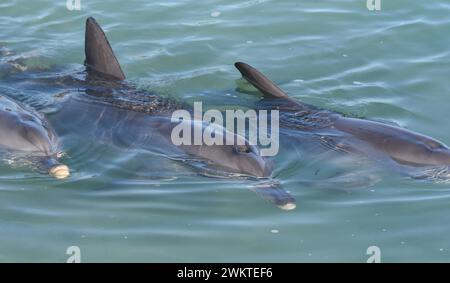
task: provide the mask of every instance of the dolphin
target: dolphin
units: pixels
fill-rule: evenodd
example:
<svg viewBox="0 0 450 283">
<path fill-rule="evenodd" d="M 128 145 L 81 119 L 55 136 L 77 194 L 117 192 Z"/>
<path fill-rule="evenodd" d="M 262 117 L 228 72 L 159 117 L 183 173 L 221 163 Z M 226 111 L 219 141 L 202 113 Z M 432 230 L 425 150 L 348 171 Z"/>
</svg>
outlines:
<svg viewBox="0 0 450 283">
<path fill-rule="evenodd" d="M 76 133 L 89 139 L 125 150 L 143 150 L 150 153 L 163 156 L 186 165 L 202 175 L 215 178 L 229 178 L 251 180 L 253 183 L 250 189 L 271 203 L 284 210 L 293 210 L 296 206 L 295 199 L 288 193 L 271 177 L 273 170 L 273 163 L 260 155 L 259 148 L 251 144 L 242 136 L 229 132 L 224 128 L 216 132 L 216 136 L 224 139 L 228 135 L 233 135 L 236 140 L 240 140 L 242 145 L 174 145 L 171 138 L 174 127 L 184 124 L 189 124 L 192 128 L 192 135 L 195 127 L 203 129 L 208 125 L 204 122 L 193 120 L 174 121 L 170 118 L 161 114 L 149 115 L 148 113 L 119 108 L 112 104 L 94 103 L 89 97 L 81 96 L 71 98 L 63 104 L 61 110 L 48 116 L 58 131 L 64 135 L 68 133 L 72 134 Z"/>
<path fill-rule="evenodd" d="M 128 137 L 134 142 L 133 146 L 145 146 L 152 143 L 148 138 L 149 134 L 154 134 L 155 130 L 165 138 L 165 144 L 170 136 L 172 128 L 176 125 L 168 116 L 173 111 L 180 108 L 174 105 L 166 106 L 161 109 L 156 109 L 154 116 L 138 111 L 123 110 L 114 102 L 103 104 L 92 104 L 92 106 L 84 105 L 80 107 L 73 106 L 76 102 L 76 98 L 71 101 L 71 105 L 63 106 L 72 110 L 84 110 L 90 122 L 95 121 L 97 125 L 104 122 L 103 128 L 109 128 L 105 125 L 109 123 L 114 129 L 113 133 L 124 141 Z M 108 83 L 126 80 L 125 76 L 104 32 L 94 18 L 90 17 L 86 20 L 85 54 L 86 58 L 85 63 L 88 73 L 87 81 L 95 87 L 108 87 Z M 259 177 L 268 177 L 271 171 L 265 161 L 254 148 L 248 153 L 243 154 L 232 146 L 214 146 L 210 147 L 193 145 L 183 145 L 179 148 L 193 155 L 206 159 L 221 165 L 236 173 L 241 173 Z M 86 88 L 87 97 L 93 93 L 92 89 Z M 194 126 L 206 127 L 201 123 L 194 123 Z M 91 114 L 97 115 L 97 119 L 92 119 Z M 166 103 L 160 100 L 155 103 Z M 157 104 L 154 108 L 159 108 Z"/>
<path fill-rule="evenodd" d="M 124 148 L 137 148 L 164 154 L 173 159 L 188 161 L 191 159 L 203 161 L 207 165 L 202 167 L 203 173 L 211 176 L 244 177 L 259 180 L 252 188 L 261 196 L 284 210 L 290 210 L 295 208 L 295 199 L 270 178 L 274 168 L 272 162 L 261 156 L 258 147 L 250 144 L 244 137 L 228 132 L 225 128 L 217 129 L 216 136 L 224 137 L 231 134 L 235 141 L 244 141 L 235 145 L 174 145 L 171 138 L 174 127 L 182 123 L 189 123 L 193 128 L 198 127 L 202 129 L 209 125 L 202 121 L 174 121 L 169 117 L 173 111 L 179 109 L 191 109 L 186 105 L 163 99 L 157 95 L 145 93 L 137 95 L 124 81 L 126 78 L 103 30 L 94 18 L 90 17 L 86 20 L 85 43 L 85 64 L 87 72 L 86 80 L 88 84 L 83 97 L 73 97 L 69 103 L 65 103 L 64 109 L 55 115 L 56 120 L 63 120 L 62 115 L 71 119 L 70 123 L 76 127 L 92 125 L 92 132 L 97 139 L 105 138 L 114 145 Z M 126 94 L 129 102 L 138 97 L 145 100 L 144 107 L 150 105 L 150 109 L 136 109 L 136 102 L 132 108 L 126 103 L 122 103 L 117 99 L 105 98 L 105 89 L 108 94 L 119 91 Z M 92 97 L 103 97 L 102 103 L 92 103 Z M 74 119 L 76 112 L 85 114 L 78 115 L 79 119 Z"/>
<path fill-rule="evenodd" d="M 30 159 L 37 162 L 39 167 L 44 169 L 52 176 L 58 179 L 63 179 L 69 176 L 69 168 L 65 165 L 58 162 L 58 158 L 60 151 L 60 144 L 57 136 L 54 130 L 46 119 L 38 113 L 20 104 L 5 96 L 0 95 L 0 147 L 1 151 L 13 154 L 24 154 Z"/>
<path fill-rule="evenodd" d="M 215 132 L 219 135 L 225 136 L 231 134 L 235 140 L 242 140 L 244 145 L 174 145 L 171 139 L 172 129 L 181 123 L 188 123 L 194 128 L 204 129 L 208 124 L 201 121 L 172 121 L 171 116 L 173 111 L 181 109 L 191 111 L 190 106 L 156 94 L 138 90 L 128 84 L 124 73 L 103 30 L 94 18 L 90 17 L 86 20 L 85 33 L 85 70 L 72 74 L 55 77 L 44 76 L 37 79 L 40 87 L 48 88 L 52 92 L 60 89 L 62 93 L 76 93 L 64 98 L 55 112 L 46 116 L 61 136 L 75 134 L 125 150 L 142 150 L 163 156 L 188 165 L 199 173 L 210 177 L 233 178 L 252 180 L 253 184 L 252 189 L 268 201 L 285 210 L 295 209 L 295 199 L 280 186 L 277 181 L 272 179 L 273 166 L 271 161 L 261 155 L 257 146 L 250 145 L 245 138 L 233 133 L 229 133 L 223 128 Z"/>
<path fill-rule="evenodd" d="M 260 103 L 261 107 L 275 108 L 280 109 L 280 126 L 285 128 L 294 129 L 304 132 L 312 133 L 320 143 L 324 143 L 331 149 L 350 153 L 354 153 L 378 160 L 391 161 L 397 165 L 396 167 L 412 171 L 418 168 L 443 167 L 450 165 L 450 148 L 443 143 L 430 137 L 396 126 L 374 121 L 349 117 L 337 112 L 322 109 L 301 102 L 289 96 L 280 88 L 255 68 L 243 62 L 236 62 L 235 66 L 240 72 L 242 77 L 262 93 L 264 98 Z"/>
</svg>

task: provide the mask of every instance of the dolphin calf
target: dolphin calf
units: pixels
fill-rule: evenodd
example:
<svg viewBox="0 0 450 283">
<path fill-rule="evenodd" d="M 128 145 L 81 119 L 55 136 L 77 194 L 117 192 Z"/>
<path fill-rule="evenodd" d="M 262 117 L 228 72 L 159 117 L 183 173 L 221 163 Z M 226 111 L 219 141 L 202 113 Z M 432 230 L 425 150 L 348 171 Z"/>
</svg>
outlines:
<svg viewBox="0 0 450 283">
<path fill-rule="evenodd" d="M 58 138 L 54 130 L 45 118 L 36 112 L 23 106 L 16 102 L 0 94 L 0 151 L 14 154 L 23 154 L 29 159 L 36 162 L 38 167 L 42 168 L 55 178 L 62 179 L 69 176 L 69 168 L 65 165 L 58 163 L 58 155 L 60 151 Z"/>
<path fill-rule="evenodd" d="M 263 109 L 267 107 L 280 109 L 280 126 L 310 133 L 316 138 L 317 143 L 321 143 L 334 150 L 350 153 L 355 153 L 380 160 L 389 160 L 396 164 L 398 168 L 414 171 L 418 168 L 425 168 L 446 166 L 450 165 L 450 149 L 443 143 L 427 136 L 395 126 L 374 121 L 347 117 L 340 113 L 322 109 L 305 104 L 290 97 L 281 89 L 255 68 L 243 62 L 238 62 L 234 64 L 244 78 L 262 93 L 264 97 L 260 104 Z"/>
</svg>

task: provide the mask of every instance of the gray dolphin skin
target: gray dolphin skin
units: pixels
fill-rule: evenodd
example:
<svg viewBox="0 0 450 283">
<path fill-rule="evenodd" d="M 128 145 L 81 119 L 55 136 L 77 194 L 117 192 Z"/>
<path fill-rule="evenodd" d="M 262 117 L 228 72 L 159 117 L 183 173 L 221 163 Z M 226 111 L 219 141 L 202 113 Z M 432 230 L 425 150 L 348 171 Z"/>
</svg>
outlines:
<svg viewBox="0 0 450 283">
<path fill-rule="evenodd" d="M 335 150 L 368 155 L 379 156 L 383 155 L 401 166 L 408 166 L 412 168 L 436 166 L 450 166 L 450 149 L 442 143 L 432 138 L 395 126 L 373 121 L 347 117 L 339 113 L 321 109 L 299 102 L 289 96 L 259 71 L 244 62 L 236 62 L 235 66 L 246 80 L 256 88 L 263 93 L 266 107 L 281 109 L 280 126 L 315 133 L 319 140 Z"/>
<path fill-rule="evenodd" d="M 244 139 L 246 145 L 242 146 L 226 145 L 174 145 L 171 139 L 172 129 L 181 122 L 171 120 L 172 112 L 178 109 L 184 109 L 190 111 L 189 106 L 181 104 L 152 93 L 148 93 L 137 90 L 126 83 L 125 76 L 104 32 L 94 18 L 90 17 L 86 20 L 85 51 L 85 60 L 86 72 L 62 79 L 66 88 L 76 89 L 77 94 L 73 95 L 63 102 L 59 111 L 48 116 L 58 133 L 75 133 L 124 149 L 143 149 L 185 163 L 198 170 L 202 174 L 213 177 L 240 178 L 254 180 L 253 190 L 268 201 L 285 210 L 295 209 L 295 199 L 270 178 L 273 170 L 271 162 L 260 155 L 259 150 L 256 146 L 251 146 L 243 137 L 233 134 L 235 139 Z M 180 123 L 190 123 L 193 128 L 198 127 L 203 128 L 207 126 L 204 122 L 196 121 L 184 121 Z M 223 136 L 227 131 L 223 129 Z"/>
<path fill-rule="evenodd" d="M 39 166 L 44 168 L 50 175 L 56 178 L 61 179 L 65 178 L 69 176 L 69 168 L 65 165 L 61 164 L 57 161 L 59 150 L 59 142 L 54 130 L 49 124 L 46 119 L 31 109 L 27 109 L 16 102 L 4 96 L 0 95 L 0 149 L 11 153 L 24 154 L 32 159 L 37 161 Z"/>
</svg>

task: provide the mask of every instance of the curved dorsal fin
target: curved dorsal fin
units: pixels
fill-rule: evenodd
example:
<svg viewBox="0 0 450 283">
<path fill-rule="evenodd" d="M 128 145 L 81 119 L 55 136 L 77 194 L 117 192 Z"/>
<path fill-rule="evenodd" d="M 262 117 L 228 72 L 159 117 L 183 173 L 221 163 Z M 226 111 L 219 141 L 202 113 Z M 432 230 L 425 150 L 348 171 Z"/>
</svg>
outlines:
<svg viewBox="0 0 450 283">
<path fill-rule="evenodd" d="M 241 62 L 236 62 L 235 66 L 246 80 L 264 94 L 264 98 L 284 98 L 289 99 L 289 96 L 282 90 L 260 72 L 251 66 L 245 63 Z"/>
<path fill-rule="evenodd" d="M 85 57 L 86 55 L 85 64 L 88 71 L 93 71 L 110 78 L 118 80 L 124 80 L 125 76 L 104 32 L 94 18 L 90 17 L 86 20 L 85 45 Z"/>
</svg>

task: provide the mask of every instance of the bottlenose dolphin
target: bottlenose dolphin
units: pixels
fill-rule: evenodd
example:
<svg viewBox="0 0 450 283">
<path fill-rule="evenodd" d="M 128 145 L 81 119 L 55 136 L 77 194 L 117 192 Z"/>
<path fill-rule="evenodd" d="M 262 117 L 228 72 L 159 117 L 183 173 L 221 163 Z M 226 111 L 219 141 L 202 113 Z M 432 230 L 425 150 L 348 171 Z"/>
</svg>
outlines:
<svg viewBox="0 0 450 283">
<path fill-rule="evenodd" d="M 64 75 L 57 78 L 44 76 L 38 83 L 52 91 L 59 88 L 63 93 L 76 92 L 58 106 L 59 110 L 47 116 L 59 134 L 76 133 L 87 138 L 123 149 L 140 149 L 167 157 L 194 167 L 196 171 L 207 176 L 239 178 L 254 180 L 252 189 L 272 203 L 283 209 L 288 210 L 295 208 L 295 199 L 270 177 L 273 171 L 272 162 L 261 156 L 257 146 L 250 145 L 244 137 L 233 134 L 235 140 L 243 139 L 245 145 L 174 145 L 171 140 L 172 129 L 180 122 L 171 120 L 172 112 L 179 109 L 191 110 L 189 106 L 155 94 L 135 89 L 126 82 L 126 78 L 103 30 L 93 17 L 86 20 L 85 41 L 85 70 L 74 74 Z M 191 123 L 193 127 L 205 128 L 207 124 L 200 121 L 184 121 L 180 123 Z M 221 134 L 226 135 L 224 127 Z"/>
<path fill-rule="evenodd" d="M 65 178 L 69 176 L 69 168 L 65 165 L 59 163 L 58 160 L 60 149 L 58 138 L 54 130 L 45 118 L 38 113 L 0 94 L 0 151 L 12 154 L 26 155 L 26 158 L 36 162 L 39 168 L 43 169 L 56 178 L 61 179 Z"/>
<path fill-rule="evenodd" d="M 317 108 L 317 107 L 305 104 L 290 97 L 280 88 L 255 68 L 243 62 L 236 62 L 235 66 L 246 80 L 263 94 L 264 99 L 260 103 L 260 107 L 267 107 L 280 109 L 280 127 L 294 129 L 304 132 L 312 133 L 318 143 L 322 143 L 331 149 L 348 153 L 356 153 L 376 160 L 391 161 L 405 173 L 414 172 L 415 177 L 418 169 L 439 168 L 440 172 L 448 172 L 444 168 L 450 165 L 450 149 L 445 144 L 430 137 L 392 125 L 374 121 L 348 117 L 336 112 Z M 447 173 L 440 177 L 447 178 Z"/>
</svg>

